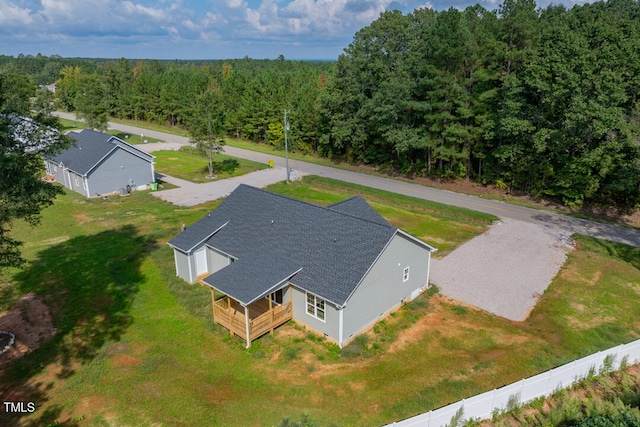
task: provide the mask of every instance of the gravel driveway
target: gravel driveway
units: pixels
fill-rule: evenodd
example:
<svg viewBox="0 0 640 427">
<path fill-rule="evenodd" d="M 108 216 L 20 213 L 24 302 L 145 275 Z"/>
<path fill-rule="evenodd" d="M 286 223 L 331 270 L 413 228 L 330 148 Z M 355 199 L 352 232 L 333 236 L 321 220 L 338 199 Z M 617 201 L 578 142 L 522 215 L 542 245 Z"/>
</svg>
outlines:
<svg viewBox="0 0 640 427">
<path fill-rule="evenodd" d="M 546 289 L 565 261 L 567 253 L 572 249 L 569 239 L 558 228 L 528 223 L 511 219 L 502 219 L 492 225 L 488 231 L 464 244 L 442 259 L 432 261 L 430 281 L 438 286 L 443 295 L 474 306 L 511 320 L 522 321 L 526 319 L 540 296 Z"/>
</svg>

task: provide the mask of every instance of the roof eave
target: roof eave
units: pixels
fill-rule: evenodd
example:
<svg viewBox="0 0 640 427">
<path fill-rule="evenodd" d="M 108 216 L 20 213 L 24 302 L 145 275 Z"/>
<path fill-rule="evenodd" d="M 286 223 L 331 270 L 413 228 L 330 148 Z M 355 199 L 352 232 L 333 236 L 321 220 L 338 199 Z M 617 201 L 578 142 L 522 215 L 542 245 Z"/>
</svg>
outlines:
<svg viewBox="0 0 640 427">
<path fill-rule="evenodd" d="M 438 249 L 417 238 L 414 236 L 398 228 L 396 233 L 398 233 L 418 244 L 424 247 L 429 250 L 430 253 L 435 253 Z"/>
<path fill-rule="evenodd" d="M 197 247 L 204 243 L 212 236 L 224 227 L 230 222 L 228 221 L 222 225 L 209 234 L 186 250 L 170 243 L 171 242 L 167 242 L 167 244 L 173 248 L 178 250 L 188 255 L 189 254 Z M 212 248 L 217 249 L 215 248 L 211 246 Z"/>
</svg>

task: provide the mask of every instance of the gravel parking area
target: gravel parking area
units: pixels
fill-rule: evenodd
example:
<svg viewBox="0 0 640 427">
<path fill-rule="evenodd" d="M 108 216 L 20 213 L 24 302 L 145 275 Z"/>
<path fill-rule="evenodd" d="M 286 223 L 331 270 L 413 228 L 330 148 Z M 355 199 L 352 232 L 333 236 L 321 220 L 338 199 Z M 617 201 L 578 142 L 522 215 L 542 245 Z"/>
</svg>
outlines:
<svg viewBox="0 0 640 427">
<path fill-rule="evenodd" d="M 430 281 L 438 286 L 443 295 L 517 322 L 525 320 L 541 295 L 561 268 L 566 259 L 566 254 L 572 249 L 570 239 L 556 228 L 509 219 L 502 219 L 492 225 L 488 231 L 463 245 L 441 260 L 432 260 Z"/>
</svg>

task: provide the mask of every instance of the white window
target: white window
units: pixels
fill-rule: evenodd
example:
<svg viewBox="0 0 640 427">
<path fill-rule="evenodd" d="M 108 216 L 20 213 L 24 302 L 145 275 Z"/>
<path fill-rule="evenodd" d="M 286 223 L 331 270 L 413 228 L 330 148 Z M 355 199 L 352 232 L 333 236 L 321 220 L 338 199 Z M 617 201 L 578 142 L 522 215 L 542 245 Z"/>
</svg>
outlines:
<svg viewBox="0 0 640 427">
<path fill-rule="evenodd" d="M 324 322 L 325 320 L 325 300 L 319 298 L 314 295 L 307 293 L 307 314 L 308 314 Z"/>
<path fill-rule="evenodd" d="M 56 165 L 54 165 L 53 168 L 54 172 L 58 172 L 56 171 L 58 170 Z"/>
<path fill-rule="evenodd" d="M 74 175 L 75 183 L 75 184 L 77 188 L 80 184 L 79 180 L 79 176 L 78 175 Z"/>
<path fill-rule="evenodd" d="M 409 280 L 409 273 L 410 269 L 409 267 L 405 267 L 403 271 L 403 282 L 407 282 L 405 281 Z"/>
</svg>

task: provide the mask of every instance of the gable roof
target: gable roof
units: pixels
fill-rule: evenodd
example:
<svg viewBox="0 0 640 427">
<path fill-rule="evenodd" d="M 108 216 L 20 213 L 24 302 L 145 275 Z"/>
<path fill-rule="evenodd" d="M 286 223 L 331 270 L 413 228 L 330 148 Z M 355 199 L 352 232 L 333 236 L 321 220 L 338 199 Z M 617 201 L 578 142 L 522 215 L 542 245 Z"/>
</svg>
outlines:
<svg viewBox="0 0 640 427">
<path fill-rule="evenodd" d="M 86 175 L 94 168 L 105 158 L 115 150 L 121 149 L 151 163 L 155 157 L 113 136 L 103 133 L 87 129 L 84 129 L 80 132 L 71 132 L 67 135 L 77 143 L 68 149 L 48 159 L 58 164 L 62 163 L 67 168 L 81 175 Z"/>
<path fill-rule="evenodd" d="M 283 278 L 294 271 L 298 271 L 290 281 L 297 286 L 342 307 L 376 259 L 398 230 L 385 222 L 369 220 L 341 212 L 334 207 L 323 207 L 241 184 L 216 209 L 169 242 L 171 246 L 188 254 L 205 239 L 207 245 L 232 256 L 239 260 L 206 278 L 205 282 L 247 305 L 252 299 L 248 295 L 257 296 L 265 291 L 260 283 L 260 271 L 264 272 L 262 279 L 269 282 L 265 286 L 274 286 L 273 281 L 267 278 Z M 258 275 L 251 279 L 240 277 L 242 267 Z M 354 207 L 362 202 L 352 201 Z"/>
<path fill-rule="evenodd" d="M 328 206 L 329 209 L 339 212 L 384 225 L 389 225 L 389 223 L 376 211 L 360 196 L 358 195 L 333 204 Z"/>
</svg>

